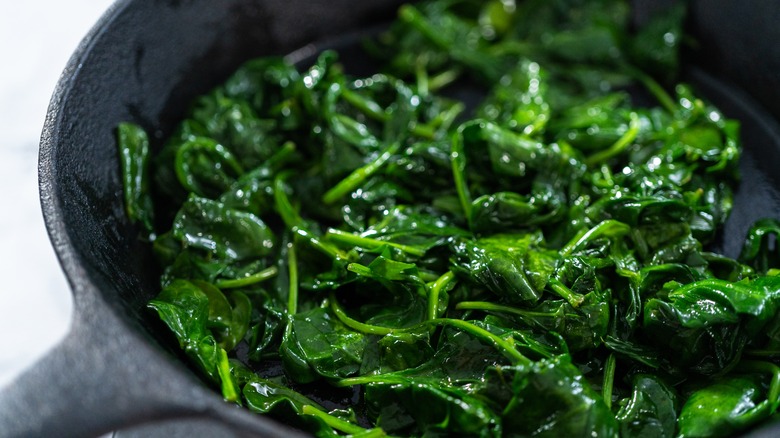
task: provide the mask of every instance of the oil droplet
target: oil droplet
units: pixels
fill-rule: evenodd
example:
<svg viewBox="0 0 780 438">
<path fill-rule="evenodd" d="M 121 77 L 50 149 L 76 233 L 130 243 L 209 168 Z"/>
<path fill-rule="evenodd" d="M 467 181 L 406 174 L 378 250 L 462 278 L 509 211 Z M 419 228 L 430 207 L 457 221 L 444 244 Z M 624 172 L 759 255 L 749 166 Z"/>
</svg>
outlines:
<svg viewBox="0 0 780 438">
<path fill-rule="evenodd" d="M 663 35 L 663 39 L 665 44 L 670 47 L 674 45 L 676 41 L 676 37 L 673 33 L 669 32 L 668 32 Z"/>
</svg>

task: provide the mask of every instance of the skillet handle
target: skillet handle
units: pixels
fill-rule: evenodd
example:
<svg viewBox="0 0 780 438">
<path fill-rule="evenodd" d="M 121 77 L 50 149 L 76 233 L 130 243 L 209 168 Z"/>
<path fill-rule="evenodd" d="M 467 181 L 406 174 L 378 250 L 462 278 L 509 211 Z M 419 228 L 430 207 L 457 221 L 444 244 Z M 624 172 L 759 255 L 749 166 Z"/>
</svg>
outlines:
<svg viewBox="0 0 780 438">
<path fill-rule="evenodd" d="M 153 341 L 143 335 L 143 330 L 117 315 L 115 309 L 102 300 L 97 289 L 83 290 L 84 285 L 76 284 L 74 288 L 76 317 L 66 338 L 43 358 L 26 371 L 0 393 L 0 437 L 94 437 L 122 429 L 129 429 L 123 436 L 151 436 L 192 438 L 201 434 L 192 431 L 207 432 L 209 437 L 304 437 L 300 432 L 261 416 L 249 414 L 245 409 L 226 403 L 179 362 L 156 347 Z"/>
<path fill-rule="evenodd" d="M 203 385 L 181 367 L 177 367 L 160 351 L 154 349 L 112 311 L 104 302 L 95 296 L 76 294 L 76 318 L 67 337 L 42 359 L 27 370 L 0 393 L 0 436 L 9 437 L 50 436 L 67 437 L 99 436 L 114 430 L 137 424 L 174 418 L 198 416 L 214 418 L 211 400 L 219 397 L 205 396 Z"/>
<path fill-rule="evenodd" d="M 134 340 L 103 321 L 104 317 L 97 315 L 79 315 L 77 310 L 77 317 L 65 339 L 38 362 L 28 369 L 0 393 L 0 435 L 12 437 L 35 436 L 98 436 L 133 421 L 178 413 L 174 406 L 165 412 L 153 411 L 161 406 L 160 400 L 146 400 L 138 394 L 138 386 L 148 386 L 155 377 L 153 373 L 137 367 L 145 355 Z M 99 328 L 102 336 L 96 335 Z"/>
</svg>

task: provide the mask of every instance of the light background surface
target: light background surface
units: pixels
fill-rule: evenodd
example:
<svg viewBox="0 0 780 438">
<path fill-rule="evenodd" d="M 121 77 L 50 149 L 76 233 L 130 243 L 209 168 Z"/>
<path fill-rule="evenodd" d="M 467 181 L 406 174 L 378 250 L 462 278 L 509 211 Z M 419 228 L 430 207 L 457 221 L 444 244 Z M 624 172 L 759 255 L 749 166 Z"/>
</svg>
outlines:
<svg viewBox="0 0 780 438">
<path fill-rule="evenodd" d="M 43 223 L 38 194 L 37 175 L 38 143 L 48 104 L 56 83 L 70 56 L 83 38 L 111 4 L 113 0 L 0 0 L 0 388 L 6 385 L 60 341 L 68 331 L 72 314 L 72 299 L 67 283 L 56 259 Z"/>
</svg>

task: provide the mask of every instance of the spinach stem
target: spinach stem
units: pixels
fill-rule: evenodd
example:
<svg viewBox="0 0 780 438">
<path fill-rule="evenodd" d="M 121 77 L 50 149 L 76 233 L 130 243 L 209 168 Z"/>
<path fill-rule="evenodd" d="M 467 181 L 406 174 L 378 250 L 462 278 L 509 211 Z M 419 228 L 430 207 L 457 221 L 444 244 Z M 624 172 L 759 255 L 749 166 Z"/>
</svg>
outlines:
<svg viewBox="0 0 780 438">
<path fill-rule="evenodd" d="M 344 196 L 358 188 L 366 179 L 376 173 L 391 157 L 397 153 L 401 146 L 401 142 L 394 142 L 387 147 L 379 156 L 364 166 L 357 169 L 326 192 L 322 198 L 323 203 L 328 204 L 332 204 Z"/>
<path fill-rule="evenodd" d="M 342 86 L 341 91 L 343 98 L 356 107 L 360 111 L 370 118 L 383 123 L 390 121 L 391 117 L 380 105 L 373 101 L 368 99 L 348 88 Z M 427 124 L 410 125 L 409 130 L 412 134 L 427 140 L 431 140 L 435 138 L 435 125 Z"/>
<path fill-rule="evenodd" d="M 442 290 L 449 286 L 455 278 L 454 274 L 450 270 L 437 279 L 430 288 L 428 299 L 428 318 L 432 320 L 438 317 L 438 306 L 439 296 Z"/>
<path fill-rule="evenodd" d="M 347 262 L 351 259 L 349 256 L 332 245 L 327 244 L 308 230 L 301 227 L 294 227 L 292 230 L 295 234 L 302 237 L 312 245 L 316 249 L 329 256 L 336 261 Z"/>
<path fill-rule="evenodd" d="M 415 75 L 417 87 L 417 91 L 421 96 L 426 97 L 429 95 L 429 76 L 426 68 L 428 61 L 428 57 L 424 55 L 418 55 L 415 60 Z"/>
<path fill-rule="evenodd" d="M 580 306 L 586 297 L 573 291 L 562 283 L 561 281 L 554 277 L 551 277 L 548 282 L 548 284 L 553 291 L 562 298 L 566 300 L 572 307 L 576 308 Z"/>
<path fill-rule="evenodd" d="M 400 383 L 398 384 L 408 383 L 408 380 L 402 377 L 394 375 L 387 376 L 380 374 L 376 374 L 372 375 L 364 375 L 356 377 L 345 378 L 332 383 L 335 387 L 346 387 L 358 385 L 363 385 L 371 383 Z"/>
<path fill-rule="evenodd" d="M 433 140 L 436 136 L 436 129 L 429 124 L 417 124 L 411 123 L 409 127 L 410 132 L 417 136 L 427 140 Z"/>
<path fill-rule="evenodd" d="M 348 264 L 346 269 L 349 271 L 359 275 L 369 277 L 369 278 L 373 276 L 371 269 L 364 265 L 357 263 Z"/>
<path fill-rule="evenodd" d="M 379 104 L 372 100 L 366 98 L 362 95 L 346 87 L 341 87 L 341 94 L 345 100 L 369 117 L 380 122 L 388 122 L 391 118 Z"/>
<path fill-rule="evenodd" d="M 425 254 L 425 249 L 417 248 L 412 246 L 395 243 L 362 236 L 336 229 L 330 228 L 325 235 L 325 239 L 354 246 L 374 250 L 386 245 L 395 248 L 403 252 L 420 257 Z"/>
<path fill-rule="evenodd" d="M 428 85 L 429 91 L 433 92 L 445 87 L 450 84 L 454 82 L 459 78 L 461 74 L 461 69 L 453 68 L 439 73 L 429 78 Z"/>
<path fill-rule="evenodd" d="M 348 264 L 346 267 L 347 270 L 356 274 L 370 278 L 377 278 L 381 281 L 394 281 L 398 280 L 411 281 L 415 283 L 419 283 L 425 290 L 427 294 L 428 286 L 419 276 L 417 272 L 398 272 L 395 275 L 383 277 L 382 273 L 377 273 L 371 268 L 362 264 L 353 262 Z M 400 265 L 402 271 L 407 269 L 416 270 L 416 265 L 412 263 L 405 263 L 391 260 L 391 261 Z"/>
<path fill-rule="evenodd" d="M 362 433 L 353 435 L 354 437 L 363 438 L 379 438 L 388 436 L 386 432 L 378 427 L 376 428 L 369 429 Z"/>
<path fill-rule="evenodd" d="M 671 113 L 675 113 L 678 107 L 673 99 L 659 83 L 649 75 L 637 68 L 627 65 L 625 67 L 631 75 L 642 83 L 645 87 L 658 101 L 665 109 Z"/>
<path fill-rule="evenodd" d="M 419 272 L 419 276 L 422 281 L 426 283 L 436 282 L 435 281 L 441 277 L 434 272 L 433 272 L 422 269 L 420 269 Z"/>
<path fill-rule="evenodd" d="M 462 126 L 454 136 L 452 142 L 452 147 L 450 156 L 454 180 L 460 203 L 467 222 L 471 223 L 471 207 L 472 201 L 467 184 L 465 175 L 466 159 L 463 143 Z"/>
<path fill-rule="evenodd" d="M 612 397 L 614 381 L 614 377 L 616 368 L 616 358 L 614 353 L 610 353 L 604 367 L 604 373 L 602 389 L 602 396 L 607 407 L 611 409 L 612 403 Z"/>
<path fill-rule="evenodd" d="M 640 121 L 638 116 L 635 112 L 631 112 L 630 117 L 629 126 L 626 132 L 612 145 L 608 148 L 597 152 L 584 159 L 584 163 L 589 167 L 606 161 L 624 151 L 638 136 L 640 129 Z"/>
<path fill-rule="evenodd" d="M 285 179 L 290 176 L 290 172 L 284 172 L 275 178 L 273 187 L 275 206 L 283 221 L 288 228 L 292 229 L 302 224 L 303 220 L 292 205 L 286 193 L 286 188 Z"/>
<path fill-rule="evenodd" d="M 227 353 L 224 348 L 219 348 L 218 351 L 217 372 L 220 378 L 222 392 L 224 399 L 231 402 L 240 403 L 240 396 L 234 384 L 233 378 L 230 369 Z"/>
<path fill-rule="evenodd" d="M 520 353 L 511 342 L 507 341 L 492 333 L 469 322 L 460 319 L 444 318 L 438 318 L 421 323 L 426 324 L 447 325 L 457 327 L 464 331 L 490 342 L 496 349 L 500 351 L 516 365 L 529 365 L 533 362 Z"/>
<path fill-rule="evenodd" d="M 279 150 L 266 160 L 263 166 L 270 169 L 274 169 L 278 166 L 285 164 L 295 151 L 296 147 L 295 143 L 291 141 L 285 141 Z"/>
<path fill-rule="evenodd" d="M 531 318 L 543 316 L 547 316 L 547 314 L 539 312 L 535 312 L 490 302 L 482 301 L 463 301 L 456 304 L 455 309 L 460 310 L 478 310 L 491 311 L 514 314 L 523 317 L 527 317 Z"/>
<path fill-rule="evenodd" d="M 768 349 L 746 349 L 743 353 L 747 356 L 756 357 L 771 358 L 775 358 L 780 357 L 780 350 Z"/>
<path fill-rule="evenodd" d="M 335 294 L 331 294 L 330 299 L 330 308 L 341 322 L 348 327 L 363 333 L 382 336 L 392 333 L 396 329 L 367 324 L 358 321 L 348 316 L 335 298 Z"/>
<path fill-rule="evenodd" d="M 574 251 L 582 249 L 589 241 L 603 236 L 616 237 L 621 237 L 629 233 L 632 229 L 626 224 L 615 220 L 609 219 L 601 222 L 587 231 L 583 231 L 579 233 L 566 245 L 561 249 L 560 254 L 563 256 L 570 256 Z"/>
<path fill-rule="evenodd" d="M 302 406 L 302 414 L 314 416 L 324 421 L 330 427 L 341 432 L 352 435 L 357 434 L 361 434 L 361 437 L 369 436 L 374 437 L 381 437 L 386 435 L 382 429 L 378 428 L 370 429 L 366 429 L 352 423 L 329 414 L 309 404 Z M 365 432 L 376 431 L 379 433 L 375 434 L 365 435 Z"/>
<path fill-rule="evenodd" d="M 285 224 L 295 235 L 299 236 L 308 242 L 313 247 L 336 261 L 345 262 L 349 260 L 349 256 L 334 246 L 326 243 L 307 229 L 303 220 L 293 207 L 286 193 L 286 189 L 284 179 L 290 176 L 290 172 L 286 172 L 277 176 L 274 181 L 274 197 L 276 209 Z"/>
<path fill-rule="evenodd" d="M 413 332 L 422 328 L 432 326 L 441 326 L 446 325 L 456 327 L 488 342 L 505 355 L 513 364 L 520 365 L 527 365 L 533 362 L 518 351 L 512 342 L 507 341 L 492 333 L 469 322 L 463 320 L 450 318 L 436 318 L 425 321 L 410 327 L 402 328 L 395 328 L 383 327 L 361 323 L 349 317 L 338 304 L 333 294 L 330 305 L 334 313 L 341 322 L 354 330 L 369 334 L 382 335 L 393 333 Z"/>
<path fill-rule="evenodd" d="M 216 281 L 215 286 L 221 289 L 226 289 L 244 287 L 259 283 L 274 277 L 278 274 L 278 269 L 275 265 L 243 278 L 220 280 Z"/>
<path fill-rule="evenodd" d="M 465 110 L 465 106 L 462 102 L 457 102 L 450 107 L 446 110 L 441 112 L 434 118 L 424 126 L 430 126 L 432 129 L 439 128 L 446 130 L 449 128 L 456 119 L 459 114 Z"/>
<path fill-rule="evenodd" d="M 294 243 L 290 243 L 288 247 L 288 275 L 289 285 L 287 309 L 290 316 L 297 314 L 298 296 L 298 277 L 297 260 Z"/>
</svg>

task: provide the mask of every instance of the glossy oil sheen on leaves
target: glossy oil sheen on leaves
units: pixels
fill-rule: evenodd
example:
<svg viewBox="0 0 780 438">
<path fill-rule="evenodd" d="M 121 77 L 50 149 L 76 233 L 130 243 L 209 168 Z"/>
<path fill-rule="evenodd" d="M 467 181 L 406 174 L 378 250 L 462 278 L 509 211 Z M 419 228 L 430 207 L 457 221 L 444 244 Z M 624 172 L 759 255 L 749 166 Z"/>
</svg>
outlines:
<svg viewBox="0 0 780 438">
<path fill-rule="evenodd" d="M 624 437 L 719 436 L 746 432 L 775 415 L 779 403 L 780 375 L 774 363 L 780 356 L 780 288 L 777 217 L 760 221 L 751 228 L 739 260 L 711 252 L 730 213 L 739 179 L 739 127 L 680 80 L 681 50 L 691 39 L 683 33 L 684 2 L 637 28 L 625 0 L 574 1 L 432 0 L 402 6 L 394 23 L 343 54 L 329 49 L 293 64 L 278 56 L 249 60 L 225 81 L 198 99 L 170 137 L 158 145 L 136 125 L 122 124 L 117 131 L 127 214 L 160 262 L 161 292 L 149 304 L 201 376 L 227 400 L 320 436 L 541 436 Z M 368 58 L 350 59 L 363 49 Z"/>
</svg>

